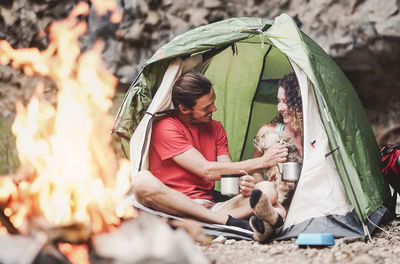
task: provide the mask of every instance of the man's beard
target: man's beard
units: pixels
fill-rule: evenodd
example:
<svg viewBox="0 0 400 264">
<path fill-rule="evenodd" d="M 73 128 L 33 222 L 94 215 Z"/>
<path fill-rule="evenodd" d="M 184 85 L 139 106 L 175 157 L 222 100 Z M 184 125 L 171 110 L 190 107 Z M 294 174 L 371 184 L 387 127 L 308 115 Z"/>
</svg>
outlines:
<svg viewBox="0 0 400 264">
<path fill-rule="evenodd" d="M 190 113 L 190 119 L 192 122 L 190 123 L 195 125 L 199 124 L 203 124 L 208 123 L 211 121 L 211 117 L 208 121 L 200 121 L 199 119 L 195 118 L 194 113 L 192 110 Z M 208 118 L 209 118 L 208 114 L 202 117 L 201 119 Z"/>
</svg>

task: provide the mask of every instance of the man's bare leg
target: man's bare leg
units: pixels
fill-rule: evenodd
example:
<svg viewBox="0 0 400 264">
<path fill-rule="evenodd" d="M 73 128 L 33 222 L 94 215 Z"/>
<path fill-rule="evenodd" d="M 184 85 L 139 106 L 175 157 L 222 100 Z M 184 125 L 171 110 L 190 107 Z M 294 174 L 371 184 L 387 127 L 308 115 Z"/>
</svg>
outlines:
<svg viewBox="0 0 400 264">
<path fill-rule="evenodd" d="M 245 197 L 240 194 L 225 202 L 217 208 L 215 212 L 219 214 L 231 215 L 236 218 L 249 219 L 253 212 L 249 201 L 249 197 Z M 278 194 L 273 183 L 271 182 L 264 181 L 256 184 L 255 189 L 260 189 L 263 193 L 267 194 L 268 198 L 272 205 L 275 209 L 282 217 L 286 217 L 286 210 L 277 202 L 278 198 Z"/>
<path fill-rule="evenodd" d="M 133 185 L 134 192 L 137 200 L 145 206 L 165 213 L 185 217 L 190 217 L 201 221 L 220 224 L 226 224 L 228 218 L 228 214 L 222 213 L 214 213 L 191 199 L 185 195 L 166 186 L 164 184 L 148 171 L 142 171 L 134 176 Z"/>
<path fill-rule="evenodd" d="M 243 195 L 239 195 L 225 202 L 214 212 L 202 206 L 185 195 L 166 186 L 148 171 L 140 171 L 134 178 L 133 186 L 135 195 L 139 202 L 148 207 L 169 214 L 185 217 L 189 217 L 201 221 L 220 224 L 227 224 L 230 215 L 237 219 L 247 219 L 251 216 L 253 212 L 249 202 L 249 197 L 244 197 Z M 270 201 L 276 206 L 277 194 L 272 182 L 261 182 L 256 185 L 256 188 L 261 190 L 269 195 Z M 234 222 L 237 227 L 248 228 L 242 226 L 242 223 Z M 276 207 L 277 211 L 280 211 L 280 207 Z M 284 217 L 286 214 L 284 210 Z"/>
<path fill-rule="evenodd" d="M 216 208 L 215 213 L 225 215 L 230 215 L 236 218 L 244 219 L 248 219 L 252 215 L 252 211 L 249 202 L 249 198 L 245 197 L 241 194 L 238 195 L 222 203 Z"/>
</svg>

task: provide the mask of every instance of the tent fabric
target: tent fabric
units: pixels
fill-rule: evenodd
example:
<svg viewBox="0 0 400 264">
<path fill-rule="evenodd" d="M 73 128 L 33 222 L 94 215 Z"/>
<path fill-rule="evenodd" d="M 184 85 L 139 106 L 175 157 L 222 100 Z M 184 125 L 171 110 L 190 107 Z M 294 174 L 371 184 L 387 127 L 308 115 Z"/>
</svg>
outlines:
<svg viewBox="0 0 400 264">
<path fill-rule="evenodd" d="M 152 119 L 157 112 L 173 109 L 173 105 L 171 99 L 171 91 L 174 83 L 180 74 L 194 68 L 194 67 L 202 62 L 201 56 L 190 57 L 184 61 L 177 59 L 170 64 L 164 75 L 164 77 L 158 90 L 147 110 L 145 115 L 136 129 L 130 140 L 130 154 L 131 170 L 132 182 L 135 174 L 141 170 L 148 169 L 148 152 L 150 140 L 149 136 L 151 135 L 152 128 L 151 123 Z"/>
<path fill-rule="evenodd" d="M 302 71 L 293 63 L 292 65 L 295 71 L 299 84 L 301 92 L 303 105 L 303 125 L 304 129 L 303 134 L 304 139 L 303 150 L 303 163 L 302 170 L 292 202 L 288 211 L 286 220 L 283 229 L 302 222 L 308 219 L 330 215 L 344 215 L 353 210 L 340 179 L 331 155 L 324 156 L 331 151 L 326 133 L 320 118 L 312 86 L 304 72 Z M 314 142 L 312 146 L 309 142 Z"/>
<path fill-rule="evenodd" d="M 301 233 L 331 233 L 335 238 L 350 237 L 365 237 L 365 231 L 363 226 L 354 210 L 344 215 L 330 215 L 323 217 L 317 217 L 308 219 L 298 224 L 289 227 L 283 230 L 279 236 L 274 239 L 276 240 L 284 240 L 296 237 Z M 368 218 L 371 220 L 367 222 L 367 227 L 369 232 L 373 233 L 377 226 L 373 223 L 378 223 L 382 218 L 386 212 L 386 208 L 382 207 L 377 210 Z"/>
<path fill-rule="evenodd" d="M 217 96 L 215 101 L 216 106 L 221 106 L 217 111 L 213 113 L 213 119 L 220 121 L 223 125 L 229 137 L 228 144 L 231 158 L 234 162 L 239 160 L 247 128 L 244 124 L 248 123 L 253 98 L 256 91 L 261 71 L 265 53 L 269 50 L 267 47 L 261 48 L 261 44 L 247 45 L 243 43 L 236 43 L 237 54 L 233 56 L 231 49 L 226 49 L 222 52 L 214 57 L 212 62 L 206 70 L 205 75 L 213 84 L 214 90 Z M 244 68 L 242 63 L 247 66 Z M 241 144 L 236 143 L 241 142 Z"/>
<path fill-rule="evenodd" d="M 185 56 L 188 54 L 193 54 L 205 51 L 219 46 L 220 47 L 243 40 L 248 40 L 262 32 L 259 30 L 274 23 L 270 20 L 257 18 L 242 17 L 229 19 L 196 28 L 178 36 L 162 47 L 149 59 L 146 65 L 148 65 L 161 60 L 169 60 L 181 56 Z M 256 37 L 257 43 L 260 43 L 260 39 Z"/>
<path fill-rule="evenodd" d="M 276 37 L 270 39 L 273 44 L 304 71 L 314 86 L 315 94 L 319 108 L 329 140 L 330 148 L 339 150 L 332 155 L 348 195 L 360 219 L 365 222 L 367 216 L 379 208 L 382 200 L 388 200 L 390 195 L 387 184 L 381 176 L 379 150 L 373 133 L 364 109 L 355 91 L 348 80 L 340 69 L 326 53 L 313 41 L 299 30 L 293 21 L 287 16 L 282 15 L 277 17 L 274 24 L 265 33 L 274 36 L 282 36 L 282 32 L 287 32 L 288 38 Z M 370 175 L 370 177 L 363 176 Z"/>
<path fill-rule="evenodd" d="M 244 240 L 252 240 L 253 232 L 239 227 L 216 224 L 212 224 L 203 222 L 196 222 L 201 226 L 204 233 L 215 237 L 222 236 L 226 237 L 227 239 Z M 187 221 L 187 219 L 164 213 L 154 210 L 144 206 L 137 201 L 133 200 L 131 203 L 136 209 L 144 211 L 161 217 L 183 221 Z"/>
<path fill-rule="evenodd" d="M 297 230 L 295 226 L 333 216 L 337 219 L 356 214 L 366 235 L 366 225 L 371 221 L 376 224 L 380 218 L 378 212 L 384 211 L 384 203 L 390 199 L 389 187 L 382 176 L 380 169 L 379 149 L 365 112 L 355 91 L 341 70 L 320 47 L 300 30 L 289 16 L 282 14 L 273 21 L 256 18 L 229 19 L 197 28 L 180 35 L 158 50 L 146 64 L 137 80 L 132 85 L 128 92 L 117 116 L 113 131 L 126 142 L 130 139 L 130 154 L 132 166 L 132 178 L 139 169 L 146 168 L 148 141 L 143 140 L 151 133 L 151 120 L 154 113 L 172 107 L 168 95 L 177 76 L 186 70 L 196 68 L 212 80 L 217 96 L 216 105 L 218 109 L 214 116 L 226 128 L 233 161 L 243 158 L 243 151 L 249 140 L 249 123 L 256 106 L 262 105 L 255 98 L 260 82 L 280 78 L 289 71 L 294 70 L 299 80 L 302 93 L 304 117 L 304 161 L 302 174 L 285 223 L 285 229 Z M 200 54 L 211 49 L 225 47 L 224 51 L 212 58 L 206 63 L 201 63 Z M 350 223 L 356 225 L 355 221 L 346 221 Z M 315 141 L 314 148 L 309 144 Z"/>
</svg>

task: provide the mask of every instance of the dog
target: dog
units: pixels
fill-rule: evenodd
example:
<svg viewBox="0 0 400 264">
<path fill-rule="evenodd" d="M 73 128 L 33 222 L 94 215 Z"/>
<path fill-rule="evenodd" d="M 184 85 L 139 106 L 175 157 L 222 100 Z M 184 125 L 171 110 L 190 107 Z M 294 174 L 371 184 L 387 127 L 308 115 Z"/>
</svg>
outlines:
<svg viewBox="0 0 400 264">
<path fill-rule="evenodd" d="M 271 129 L 267 131 L 263 134 L 254 138 L 253 144 L 262 154 L 275 143 L 283 143 L 288 150 L 287 162 L 295 162 L 302 163 L 302 159 L 300 155 L 292 137 Z M 284 206 L 290 204 L 292 190 L 293 192 L 297 184 L 291 182 L 283 181 L 277 165 L 273 167 L 264 169 L 262 172 L 265 178 L 267 177 L 269 181 L 273 181 L 278 194 L 278 201 Z"/>
</svg>

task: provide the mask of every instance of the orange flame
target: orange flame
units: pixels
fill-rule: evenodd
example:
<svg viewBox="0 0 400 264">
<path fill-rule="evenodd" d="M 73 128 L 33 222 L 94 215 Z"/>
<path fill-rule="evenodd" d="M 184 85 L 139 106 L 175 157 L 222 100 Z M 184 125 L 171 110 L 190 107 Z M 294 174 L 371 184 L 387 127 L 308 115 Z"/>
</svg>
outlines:
<svg viewBox="0 0 400 264">
<path fill-rule="evenodd" d="M 72 264 L 80 264 L 91 263 L 89 257 L 88 250 L 88 246 L 85 244 L 76 245 L 67 243 L 59 243 L 58 246 L 59 250 L 67 257 Z"/>
<path fill-rule="evenodd" d="M 5 234 L 7 233 L 7 229 L 5 227 L 4 228 L 0 222 L 0 235 Z"/>
<path fill-rule="evenodd" d="M 75 7 L 66 20 L 56 22 L 51 25 L 49 37 L 51 44 L 43 51 L 33 48 L 15 50 L 5 41 L 0 41 L 0 63 L 5 64 L 11 63 L 13 68 L 22 68 L 27 75 L 37 74 L 53 78 L 58 88 L 56 107 L 41 98 L 44 85 L 39 85 L 27 107 L 17 102 L 16 109 L 17 114 L 11 131 L 16 135 L 16 143 L 21 165 L 15 176 L 20 180 L 17 185 L 8 179 L 7 187 L 0 186 L 0 202 L 10 199 L 5 211 L 15 226 L 22 230 L 27 224 L 27 217 L 33 215 L 41 215 L 53 223 L 63 225 L 79 222 L 89 225 L 94 233 L 109 230 L 120 223 L 120 218 L 136 216 L 136 210 L 124 203 L 124 196 L 130 189 L 129 168 L 129 161 L 117 158 L 108 142 L 109 130 L 112 126 L 112 117 L 107 114 L 112 105 L 112 100 L 117 82 L 115 77 L 107 71 L 101 59 L 103 43 L 97 41 L 90 51 L 81 54 L 78 40 L 87 30 L 86 23 L 78 20 L 78 16 L 87 15 L 90 7 L 82 1 Z M 100 6 L 100 1 L 96 1 L 96 6 Z M 112 5 L 108 4 L 105 10 Z"/>
</svg>

